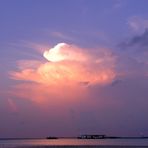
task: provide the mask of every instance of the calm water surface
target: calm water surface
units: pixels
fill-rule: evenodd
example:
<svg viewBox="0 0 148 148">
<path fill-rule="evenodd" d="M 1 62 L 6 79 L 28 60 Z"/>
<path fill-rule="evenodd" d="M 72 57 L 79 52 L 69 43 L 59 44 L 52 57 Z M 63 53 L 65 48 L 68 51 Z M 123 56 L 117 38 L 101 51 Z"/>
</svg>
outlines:
<svg viewBox="0 0 148 148">
<path fill-rule="evenodd" d="M 120 145 L 137 146 L 148 146 L 148 139 L 54 139 L 32 139 L 26 140 L 20 139 L 22 140 L 0 140 L 0 148 L 9 148 L 19 146 L 51 146 L 62 145 L 60 146 L 67 145 L 99 145 Z"/>
</svg>

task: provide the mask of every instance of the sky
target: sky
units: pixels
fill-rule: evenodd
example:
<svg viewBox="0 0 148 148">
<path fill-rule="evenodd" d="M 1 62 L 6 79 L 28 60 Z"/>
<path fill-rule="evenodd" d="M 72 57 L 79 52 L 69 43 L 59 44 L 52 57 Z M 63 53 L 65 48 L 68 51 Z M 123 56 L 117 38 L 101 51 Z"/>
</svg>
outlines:
<svg viewBox="0 0 148 148">
<path fill-rule="evenodd" d="M 148 35 L 148 0 L 50 0 L 12 0 L 0 0 L 0 138 L 24 138 L 54 136 L 78 136 L 82 134 L 105 134 L 111 136 L 148 136 L 148 120 L 147 116 L 148 112 Z"/>
</svg>

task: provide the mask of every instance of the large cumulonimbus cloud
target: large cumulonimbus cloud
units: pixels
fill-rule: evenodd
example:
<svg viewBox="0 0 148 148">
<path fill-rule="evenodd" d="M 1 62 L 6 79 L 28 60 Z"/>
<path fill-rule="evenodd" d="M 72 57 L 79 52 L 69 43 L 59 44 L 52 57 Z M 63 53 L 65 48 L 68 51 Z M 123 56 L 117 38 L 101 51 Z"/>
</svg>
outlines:
<svg viewBox="0 0 148 148">
<path fill-rule="evenodd" d="M 84 49 L 78 47 L 74 45 L 69 45 L 65 43 L 60 43 L 48 50 L 46 50 L 43 54 L 43 55 L 47 60 L 47 62 L 34 61 L 30 60 L 25 60 L 19 62 L 18 71 L 12 71 L 10 74 L 12 79 L 25 81 L 26 82 L 21 85 L 17 86 L 17 89 L 20 88 L 24 89 L 30 87 L 31 85 L 33 90 L 31 93 L 34 91 L 42 89 L 41 93 L 48 93 L 48 96 L 51 96 L 50 92 L 57 91 L 64 90 L 65 87 L 76 90 L 76 88 L 95 84 L 102 85 L 109 84 L 114 80 L 116 76 L 115 67 L 116 62 L 116 58 L 109 49 L 100 49 L 96 50 Z M 44 89 L 44 87 L 49 87 L 49 91 L 48 88 Z M 42 98 L 43 100 L 43 97 L 39 97 Z M 17 94 L 19 94 L 18 91 Z"/>
<path fill-rule="evenodd" d="M 32 65 L 33 61 L 26 61 L 27 64 L 33 67 L 27 68 L 25 67 L 23 63 L 21 63 L 20 67 L 22 67 L 20 71 L 16 72 L 11 72 L 11 75 L 13 79 L 30 81 L 44 84 L 49 85 L 57 84 L 58 85 L 62 82 L 64 86 L 65 81 L 67 83 L 76 82 L 74 83 L 84 82 L 88 82 L 91 84 L 95 83 L 102 84 L 109 83 L 114 79 L 116 74 L 114 70 L 115 58 L 109 51 L 105 49 L 103 51 L 102 49 L 98 50 L 97 55 L 91 54 L 91 51 L 82 51 L 85 49 L 81 49 L 73 45 L 69 45 L 64 43 L 60 43 L 53 48 L 48 51 L 45 51 L 43 55 L 49 62 L 44 63 L 37 65 L 40 62 L 35 62 Z"/>
</svg>

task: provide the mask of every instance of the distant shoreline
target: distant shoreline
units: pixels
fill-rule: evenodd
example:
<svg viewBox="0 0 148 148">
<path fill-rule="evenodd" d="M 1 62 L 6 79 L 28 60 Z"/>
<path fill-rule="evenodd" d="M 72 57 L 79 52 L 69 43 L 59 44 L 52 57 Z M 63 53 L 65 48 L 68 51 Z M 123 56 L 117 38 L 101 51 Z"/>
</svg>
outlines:
<svg viewBox="0 0 148 148">
<path fill-rule="evenodd" d="M 148 137 L 147 136 L 143 137 L 145 136 L 141 137 L 117 137 L 111 136 L 107 136 L 102 139 L 148 139 Z M 51 139 L 49 137 L 49 139 L 46 137 L 42 138 L 0 138 L 0 140 L 31 140 L 35 139 L 33 140 L 38 139 L 44 139 L 51 140 L 52 140 L 52 137 L 51 138 Z M 53 139 L 78 139 L 82 140 L 80 139 L 84 140 L 86 138 L 82 139 L 84 138 L 74 137 L 54 137 Z M 103 138 L 97 138 L 96 137 L 96 141 L 98 139 L 98 140 Z M 87 141 L 87 138 L 86 139 Z M 88 139 L 89 141 L 89 138 Z"/>
<path fill-rule="evenodd" d="M 87 145 L 83 146 L 82 144 L 82 146 L 78 145 L 70 145 L 56 146 L 43 146 L 39 145 L 41 146 L 24 146 L 12 147 L 15 148 L 148 148 L 148 146 L 122 146 L 118 145 L 120 146 L 116 145 L 108 145 L 110 146 L 106 145 L 107 146 L 103 145 L 101 146 L 99 145 L 100 146 L 96 145 L 92 146 L 94 145 Z"/>
</svg>

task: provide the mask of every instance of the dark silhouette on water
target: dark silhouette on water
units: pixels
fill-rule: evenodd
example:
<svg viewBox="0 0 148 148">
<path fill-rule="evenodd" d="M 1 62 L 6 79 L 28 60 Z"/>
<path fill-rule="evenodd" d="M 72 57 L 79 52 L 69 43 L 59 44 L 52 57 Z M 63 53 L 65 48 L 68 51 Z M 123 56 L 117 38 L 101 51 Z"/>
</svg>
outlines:
<svg viewBox="0 0 148 148">
<path fill-rule="evenodd" d="M 148 137 L 147 136 L 133 137 L 127 137 L 113 136 L 99 135 L 81 135 L 76 138 L 78 139 L 148 139 Z"/>
<path fill-rule="evenodd" d="M 103 135 L 82 135 L 76 138 L 80 139 L 103 139 L 107 136 Z"/>
<path fill-rule="evenodd" d="M 50 137 L 46 137 L 46 139 L 58 139 L 58 137 L 48 136 Z"/>
</svg>

